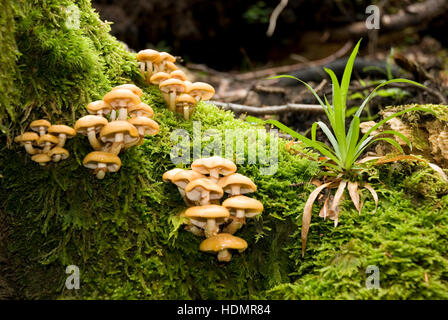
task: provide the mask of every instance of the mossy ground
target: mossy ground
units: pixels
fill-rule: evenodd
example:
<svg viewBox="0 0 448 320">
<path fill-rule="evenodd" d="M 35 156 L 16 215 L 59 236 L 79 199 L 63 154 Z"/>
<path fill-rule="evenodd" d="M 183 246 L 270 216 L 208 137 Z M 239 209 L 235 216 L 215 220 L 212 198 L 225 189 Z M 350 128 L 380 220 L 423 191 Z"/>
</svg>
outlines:
<svg viewBox="0 0 448 320">
<path fill-rule="evenodd" d="M 56 298 L 71 299 L 225 299 L 272 298 L 276 299 L 413 298 L 448 298 L 448 200 L 446 186 L 426 168 L 416 164 L 402 163 L 369 169 L 369 179 L 380 195 L 380 207 L 373 215 L 374 201 L 364 193 L 364 208 L 361 215 L 345 200 L 339 227 L 317 217 L 318 207 L 316 203 L 305 257 L 301 258 L 300 241 L 301 215 L 306 199 L 313 187 L 309 182 L 319 171 L 316 162 L 287 152 L 285 140 L 279 140 L 279 170 L 272 176 L 262 175 L 257 164 L 240 164 L 237 171 L 252 178 L 259 188 L 254 197 L 262 201 L 265 209 L 261 219 L 251 220 L 238 235 L 248 241 L 249 247 L 243 254 L 235 254 L 229 264 L 218 263 L 215 257 L 198 251 L 200 239 L 182 229 L 178 215 L 185 207 L 175 187 L 161 180 L 162 173 L 174 167 L 169 154 L 175 144 L 170 138 L 171 131 L 181 128 L 193 136 L 193 124 L 167 111 L 157 88 L 144 85 L 139 75 L 134 55 L 128 52 L 108 33 L 109 29 L 92 10 L 89 1 L 24 1 L 19 5 L 14 1 L 2 0 L 6 14 L 2 15 L 0 33 L 2 56 L 9 65 L 1 79 L 0 111 L 2 128 L 1 145 L 0 160 L 0 210 L 2 230 L 8 230 L 7 237 L 0 238 L 7 249 L 6 260 L 0 260 L 0 277 L 7 277 L 16 297 L 28 299 Z M 158 135 L 146 138 L 144 144 L 120 155 L 123 165 L 119 172 L 98 181 L 80 162 L 91 150 L 85 137 L 77 136 L 66 143 L 72 155 L 68 160 L 42 168 L 31 161 L 21 147 L 11 144 L 11 139 L 35 119 L 44 117 L 55 123 L 71 124 L 84 113 L 87 102 L 101 98 L 112 86 L 133 81 L 144 90 L 143 100 L 152 106 L 161 129 Z M 239 128 L 247 132 L 258 128 L 208 104 L 201 102 L 192 119 L 201 122 L 202 131 L 212 128 L 222 132 L 230 128 Z M 79 266 L 81 274 L 81 290 L 67 290 L 65 268 L 73 264 Z M 67 29 L 65 8 L 74 3 L 80 8 L 81 22 L 79 29 Z M 365 288 L 367 265 L 377 265 L 380 271 L 380 290 Z M 426 183 L 426 179 L 435 182 L 434 186 Z"/>
</svg>

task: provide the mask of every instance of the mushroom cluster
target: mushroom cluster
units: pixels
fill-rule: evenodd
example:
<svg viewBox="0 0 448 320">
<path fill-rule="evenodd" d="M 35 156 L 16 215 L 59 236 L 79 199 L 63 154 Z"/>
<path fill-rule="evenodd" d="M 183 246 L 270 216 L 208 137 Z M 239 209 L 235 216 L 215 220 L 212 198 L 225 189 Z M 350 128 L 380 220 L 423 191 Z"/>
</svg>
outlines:
<svg viewBox="0 0 448 320">
<path fill-rule="evenodd" d="M 43 119 L 32 121 L 29 128 L 34 132 L 28 131 L 14 138 L 14 142 L 22 144 L 28 154 L 32 155 L 31 159 L 42 166 L 46 166 L 49 162 L 58 162 L 67 159 L 69 156 L 69 151 L 64 148 L 66 140 L 76 135 L 76 131 L 72 128 L 66 125 L 59 124 L 53 125 L 48 121 Z"/>
<path fill-rule="evenodd" d="M 190 82 L 184 72 L 175 65 L 176 58 L 168 53 L 164 52 L 160 52 L 150 49 L 138 51 L 137 58 L 139 62 L 141 72 L 147 83 L 151 84 L 158 85 L 168 106 L 170 111 L 183 114 L 185 119 L 189 120 L 198 102 L 202 100 L 210 100 L 213 96 L 215 92 L 214 88 L 209 84 L 202 82 Z"/>
<path fill-rule="evenodd" d="M 76 133 L 82 134 L 87 136 L 91 146 L 95 151 L 88 154 L 83 161 L 83 165 L 92 170 L 98 179 L 103 179 L 107 172 L 115 172 L 119 170 L 121 166 L 121 161 L 118 155 L 122 150 L 125 150 L 133 146 L 142 144 L 145 135 L 156 135 L 159 131 L 159 127 L 158 123 L 151 119 L 154 113 L 152 108 L 141 101 L 142 90 L 133 84 L 126 84 L 115 87 L 100 100 L 92 102 L 87 105 L 87 109 L 90 114 L 81 118 L 76 121 L 75 126 Z"/>
<path fill-rule="evenodd" d="M 176 185 L 182 197 L 189 208 L 180 215 L 187 220 L 185 229 L 197 236 L 203 236 L 207 238 L 200 244 L 200 250 L 217 254 L 218 260 L 222 262 L 227 262 L 231 260 L 231 249 L 241 252 L 247 248 L 246 241 L 233 235 L 246 223 L 246 218 L 252 218 L 260 214 L 263 210 L 263 205 L 260 201 L 243 195 L 254 192 L 258 189 L 251 179 L 236 172 L 238 167 L 231 161 L 217 156 L 198 159 L 192 163 L 191 170 L 175 168 L 164 173 L 163 178 L 164 182 L 171 182 Z M 225 194 L 229 194 L 227 198 L 221 203 Z"/>
</svg>

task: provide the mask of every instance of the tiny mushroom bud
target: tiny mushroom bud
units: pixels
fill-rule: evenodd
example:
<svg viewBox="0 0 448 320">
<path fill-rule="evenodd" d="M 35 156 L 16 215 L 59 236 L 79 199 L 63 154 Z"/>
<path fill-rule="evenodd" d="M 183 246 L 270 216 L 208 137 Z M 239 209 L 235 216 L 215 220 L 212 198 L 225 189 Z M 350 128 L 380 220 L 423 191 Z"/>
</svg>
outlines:
<svg viewBox="0 0 448 320">
<path fill-rule="evenodd" d="M 250 178 L 247 177 L 238 173 L 234 173 L 219 179 L 218 183 L 223 189 L 227 193 L 231 194 L 233 196 L 254 192 L 257 190 L 257 187 Z"/>
<path fill-rule="evenodd" d="M 146 117 L 140 116 L 136 117 L 134 117 L 128 120 L 129 123 L 135 126 L 138 130 L 140 137 L 144 137 L 146 135 L 156 135 L 159 131 L 159 127 L 158 123 L 153 120 Z"/>
<path fill-rule="evenodd" d="M 42 153 L 47 153 L 53 146 L 58 144 L 59 143 L 59 139 L 56 137 L 50 134 L 43 134 L 39 139 L 37 143 L 39 146 L 43 147 Z"/>
<path fill-rule="evenodd" d="M 95 115 L 102 116 L 106 115 L 110 113 L 112 109 L 110 105 L 106 104 L 103 100 L 97 100 L 99 101 L 95 101 L 88 104 L 86 108 L 88 110 L 89 114 Z"/>
<path fill-rule="evenodd" d="M 100 134 L 100 140 L 104 143 L 111 142 L 112 144 L 110 152 L 117 155 L 120 151 L 122 147 L 126 144 L 132 143 L 139 139 L 139 133 L 136 127 L 127 121 L 116 120 L 109 123 L 101 129 Z"/>
<path fill-rule="evenodd" d="M 71 138 L 76 135 L 76 130 L 66 125 L 53 125 L 49 127 L 48 132 L 48 133 L 58 137 L 59 141 L 58 146 L 62 148 L 65 144 L 66 140 Z"/>
<path fill-rule="evenodd" d="M 210 179 L 216 183 L 219 179 L 220 175 L 226 176 L 236 172 L 236 165 L 231 161 L 227 159 L 217 156 L 206 158 L 201 158 L 194 161 L 191 166 L 192 170 L 196 171 L 202 174 L 210 174 Z"/>
<path fill-rule="evenodd" d="M 32 155 L 34 155 L 39 153 L 42 151 L 39 149 L 35 149 L 32 144 L 37 144 L 37 143 L 39 139 L 39 135 L 37 133 L 31 132 L 26 132 L 23 134 L 15 138 L 15 142 L 19 142 L 24 145 L 26 152 Z"/>
<path fill-rule="evenodd" d="M 189 85 L 188 84 L 188 88 L 186 92 L 195 98 L 198 103 L 201 100 L 210 100 L 213 96 L 215 93 L 215 89 L 210 85 L 206 83 L 200 82 L 195 82 Z"/>
<path fill-rule="evenodd" d="M 176 97 L 175 103 L 176 107 L 176 111 L 183 113 L 185 120 L 189 120 L 191 114 L 197 102 L 196 101 L 191 95 L 184 93 Z"/>
<path fill-rule="evenodd" d="M 185 212 L 186 217 L 204 221 L 206 221 L 205 230 L 205 236 L 208 238 L 217 235 L 219 231 L 219 225 L 224 223 L 230 215 L 229 211 L 225 207 L 217 205 L 205 205 L 201 206 L 196 206 L 188 208 Z"/>
<path fill-rule="evenodd" d="M 216 183 L 209 179 L 205 178 L 201 178 L 191 181 L 185 188 L 187 198 L 201 205 L 205 205 L 210 204 L 210 201 L 214 200 L 221 199 L 224 193 L 221 187 L 219 187 Z"/>
<path fill-rule="evenodd" d="M 176 95 L 185 92 L 186 88 L 186 86 L 184 82 L 178 79 L 169 79 L 164 81 L 159 84 L 160 90 L 165 93 L 169 94 L 168 106 L 170 111 L 175 111 L 176 99 Z"/>
<path fill-rule="evenodd" d="M 214 253 L 218 253 L 217 257 L 220 262 L 230 262 L 232 255 L 229 249 L 233 249 L 243 252 L 247 247 L 247 243 L 245 240 L 227 233 L 221 233 L 217 235 L 204 240 L 200 245 L 200 250 L 204 252 Z"/>
<path fill-rule="evenodd" d="M 136 57 L 139 62 L 140 66 L 140 70 L 143 76 L 146 80 L 148 82 L 153 73 L 155 68 L 154 64 L 158 59 L 160 55 L 158 51 L 150 49 L 147 49 L 139 51 Z"/>
<path fill-rule="evenodd" d="M 127 109 L 130 107 L 141 103 L 139 96 L 135 94 L 130 90 L 126 89 L 114 89 L 108 93 L 103 97 L 103 101 L 112 107 L 112 112 L 111 117 L 114 121 L 116 117 L 116 110 L 119 109 L 118 120 L 127 120 Z"/>
<path fill-rule="evenodd" d="M 155 61 L 156 69 L 159 72 L 165 72 L 169 70 L 166 67 L 167 62 L 175 63 L 176 60 L 175 57 L 170 54 L 166 52 L 161 52 L 157 60 Z"/>
<path fill-rule="evenodd" d="M 142 102 L 140 104 L 129 107 L 128 111 L 131 118 L 133 117 L 137 117 L 142 116 L 150 118 L 154 115 L 154 112 L 152 108 L 146 104 Z"/>
<path fill-rule="evenodd" d="M 193 205 L 186 196 L 185 189 L 188 184 L 192 181 L 198 179 L 205 178 L 205 176 L 201 174 L 191 170 L 182 170 L 178 172 L 171 178 L 171 182 L 175 184 L 177 186 L 180 193 L 187 205 L 191 206 L 192 205 Z"/>
<path fill-rule="evenodd" d="M 31 130 L 38 132 L 40 136 L 45 135 L 48 129 L 51 125 L 51 123 L 46 120 L 40 119 L 42 120 L 36 120 L 31 122 L 30 126 Z"/>
<path fill-rule="evenodd" d="M 102 128 L 108 124 L 108 120 L 100 116 L 91 115 L 87 115 L 77 120 L 75 124 L 75 128 L 76 132 L 83 135 L 87 135 L 90 143 L 92 147 L 96 150 L 100 150 L 102 146 L 97 139 L 96 135 Z"/>
<path fill-rule="evenodd" d="M 32 161 L 39 163 L 39 165 L 44 166 L 48 164 L 51 160 L 50 155 L 49 157 L 46 153 L 42 153 L 40 154 L 36 154 L 31 157 Z"/>
<path fill-rule="evenodd" d="M 143 95 L 143 91 L 137 86 L 133 84 L 122 84 L 124 85 L 119 85 L 113 88 L 112 91 L 114 90 L 121 89 L 126 89 L 131 91 L 136 95 L 139 97 L 140 97 Z"/>
<path fill-rule="evenodd" d="M 256 216 L 260 214 L 264 210 L 263 205 L 260 201 L 244 196 L 240 195 L 226 199 L 222 204 L 222 206 L 226 207 L 230 212 L 233 217 L 231 223 L 222 231 L 233 234 L 239 229 L 240 229 L 245 222 L 245 218 L 251 218 Z"/>
<path fill-rule="evenodd" d="M 83 163 L 84 166 L 90 169 L 94 169 L 94 173 L 98 179 L 103 179 L 107 171 L 108 172 L 114 172 L 118 171 L 121 166 L 121 162 L 120 158 L 116 155 L 111 153 L 99 151 L 95 151 L 90 153 L 84 158 Z"/>
<path fill-rule="evenodd" d="M 48 156 L 51 157 L 52 161 L 55 162 L 59 162 L 60 160 L 64 160 L 68 158 L 69 157 L 69 153 L 68 150 L 58 146 L 56 146 L 48 152 Z"/>
</svg>

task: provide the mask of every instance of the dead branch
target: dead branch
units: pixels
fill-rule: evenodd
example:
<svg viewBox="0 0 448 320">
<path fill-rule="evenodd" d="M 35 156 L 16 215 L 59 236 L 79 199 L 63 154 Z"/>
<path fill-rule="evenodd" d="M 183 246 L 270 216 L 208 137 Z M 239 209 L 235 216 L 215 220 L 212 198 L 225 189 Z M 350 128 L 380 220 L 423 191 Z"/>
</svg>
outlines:
<svg viewBox="0 0 448 320">
<path fill-rule="evenodd" d="M 270 17 L 269 25 L 268 29 L 266 33 L 267 36 L 270 37 L 272 36 L 275 30 L 278 17 L 287 5 L 288 4 L 288 0 L 281 0 L 280 2 L 273 11 Z"/>
<path fill-rule="evenodd" d="M 230 110 L 237 114 L 244 113 L 255 115 L 266 115 L 281 114 L 289 112 L 301 112 L 320 113 L 324 113 L 324 109 L 320 105 L 304 104 L 291 104 L 275 106 L 271 106 L 259 107 L 249 106 L 238 104 L 214 101 L 209 102 L 225 110 Z"/>
</svg>

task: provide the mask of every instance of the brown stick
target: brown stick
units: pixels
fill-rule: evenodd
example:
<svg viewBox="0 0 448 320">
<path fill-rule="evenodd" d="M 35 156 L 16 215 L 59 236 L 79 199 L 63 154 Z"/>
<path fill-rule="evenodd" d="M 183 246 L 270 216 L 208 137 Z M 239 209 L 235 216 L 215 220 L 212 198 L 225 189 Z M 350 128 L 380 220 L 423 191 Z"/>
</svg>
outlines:
<svg viewBox="0 0 448 320">
<path fill-rule="evenodd" d="M 257 107 L 223 102 L 213 101 L 209 102 L 225 110 L 230 110 L 236 113 L 246 113 L 254 115 L 263 115 L 280 114 L 288 112 L 303 112 L 320 113 L 324 113 L 324 109 L 320 105 L 304 104 L 291 104 L 276 106 Z"/>
</svg>

